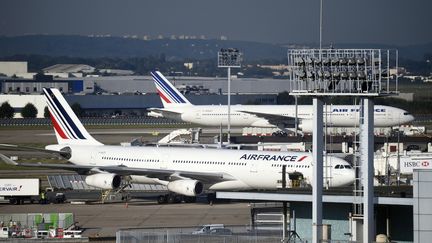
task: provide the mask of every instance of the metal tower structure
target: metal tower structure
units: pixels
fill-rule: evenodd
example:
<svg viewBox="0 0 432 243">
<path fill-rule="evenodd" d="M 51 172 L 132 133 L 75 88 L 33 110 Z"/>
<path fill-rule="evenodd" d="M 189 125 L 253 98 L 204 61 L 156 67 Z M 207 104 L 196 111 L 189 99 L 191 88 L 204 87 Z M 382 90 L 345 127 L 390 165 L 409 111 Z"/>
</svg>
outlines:
<svg viewBox="0 0 432 243">
<path fill-rule="evenodd" d="M 227 103 L 228 107 L 228 115 L 227 138 L 228 144 L 230 140 L 231 118 L 231 68 L 240 68 L 243 55 L 238 49 L 234 48 L 228 48 L 226 49 L 222 48 L 218 53 L 218 67 L 221 68 L 227 68 L 228 86 L 228 99 Z"/>
<path fill-rule="evenodd" d="M 313 231 L 312 239 L 314 243 L 322 242 L 322 202 L 323 180 L 323 153 L 324 149 L 323 126 L 323 99 L 327 97 L 342 96 L 361 98 L 360 107 L 357 111 L 360 119 L 360 133 L 359 172 L 355 172 L 358 176 L 354 190 L 355 201 L 354 206 L 357 216 L 363 218 L 363 242 L 372 242 L 374 233 L 373 202 L 373 152 L 374 138 L 373 134 L 374 120 L 374 98 L 398 94 L 397 73 L 393 79 L 390 74 L 391 69 L 397 69 L 398 52 L 394 50 L 370 49 L 318 49 L 294 49 L 288 51 L 288 64 L 290 68 L 290 76 L 293 84 L 291 95 L 313 97 L 313 110 L 315 115 L 313 121 L 313 155 L 314 159 L 312 215 Z"/>
</svg>

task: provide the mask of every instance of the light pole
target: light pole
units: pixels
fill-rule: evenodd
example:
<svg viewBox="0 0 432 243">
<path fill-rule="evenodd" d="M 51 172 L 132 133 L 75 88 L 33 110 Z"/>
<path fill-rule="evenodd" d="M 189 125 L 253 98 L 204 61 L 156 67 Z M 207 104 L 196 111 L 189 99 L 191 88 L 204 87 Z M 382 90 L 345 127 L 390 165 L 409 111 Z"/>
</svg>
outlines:
<svg viewBox="0 0 432 243">
<path fill-rule="evenodd" d="M 374 123 L 374 98 L 398 94 L 398 90 L 390 90 L 390 85 L 383 85 L 384 80 L 381 74 L 389 71 L 391 65 L 390 61 L 397 63 L 397 51 L 396 58 L 387 56 L 391 53 L 387 50 L 375 49 L 318 49 L 292 49 L 288 51 L 288 64 L 291 68 L 290 70 L 294 88 L 289 95 L 306 96 L 312 96 L 314 105 L 313 134 L 313 156 L 314 160 L 312 194 L 312 242 L 317 243 L 322 242 L 322 224 L 323 216 L 322 212 L 323 168 L 323 151 L 324 147 L 323 118 L 323 113 L 323 97 L 345 96 L 350 97 L 358 97 L 362 99 L 360 111 L 360 154 L 356 155 L 360 160 L 361 165 L 360 172 L 356 178 L 356 182 L 353 194 L 353 204 L 355 220 L 363 220 L 362 242 L 372 242 L 374 233 L 374 202 L 373 185 L 374 167 L 373 163 L 374 141 L 373 131 Z M 355 233 L 352 238 L 356 240 L 362 235 Z M 354 60 L 350 63 L 338 61 L 342 60 Z M 331 65 L 332 61 L 339 65 Z M 373 60 L 368 63 L 364 60 Z M 305 75 L 308 71 L 311 75 Z M 330 75 L 336 73 L 340 75 Z M 397 79 L 395 85 L 397 88 Z M 351 76 L 346 73 L 351 73 Z"/>
<path fill-rule="evenodd" d="M 227 136 L 228 144 L 230 141 L 231 117 L 231 68 L 241 68 L 242 54 L 238 49 L 234 48 L 222 48 L 218 53 L 218 67 L 221 68 L 227 68 L 228 84 L 227 93 L 228 91 L 228 111 L 227 118 L 228 116 L 227 132 Z"/>
</svg>

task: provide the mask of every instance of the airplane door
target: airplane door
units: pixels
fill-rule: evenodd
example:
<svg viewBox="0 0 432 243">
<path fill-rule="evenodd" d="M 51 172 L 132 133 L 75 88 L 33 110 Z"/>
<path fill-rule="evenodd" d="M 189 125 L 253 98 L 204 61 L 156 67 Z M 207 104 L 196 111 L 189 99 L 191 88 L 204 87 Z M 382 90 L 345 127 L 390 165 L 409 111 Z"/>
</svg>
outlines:
<svg viewBox="0 0 432 243">
<path fill-rule="evenodd" d="M 242 115 L 241 115 L 245 121 L 246 120 L 250 117 L 248 116 L 252 116 L 251 115 L 246 113 L 242 113 Z"/>
<path fill-rule="evenodd" d="M 96 154 L 92 152 L 91 154 L 90 152 L 90 163 L 88 164 L 92 165 L 96 165 L 96 157 L 95 159 L 96 155 Z"/>
<path fill-rule="evenodd" d="M 88 164 L 92 165 L 96 165 L 96 163 L 99 157 L 100 158 L 101 158 L 106 155 L 105 151 L 94 151 L 96 152 L 91 152 L 90 155 L 90 163 Z M 103 160 L 102 160 L 98 163 L 103 163 Z"/>
<path fill-rule="evenodd" d="M 353 124 L 357 124 L 357 125 L 359 124 L 360 112 L 356 110 L 357 111 L 354 111 L 350 110 L 348 114 L 349 114 L 349 119 L 351 122 L 349 123 Z"/>
<path fill-rule="evenodd" d="M 395 117 L 393 113 L 388 110 L 390 109 L 386 109 L 385 115 L 386 117 L 386 121 L 390 123 L 393 123 L 395 119 Z M 400 123 L 400 113 L 398 116 L 397 123 Z M 386 125 L 388 124 L 383 124 Z"/>
<path fill-rule="evenodd" d="M 253 160 L 250 164 L 250 172 L 255 173 L 257 173 L 257 163 L 254 161 Z"/>
<path fill-rule="evenodd" d="M 202 110 L 198 110 L 194 113 L 196 113 L 195 118 L 199 120 L 201 119 L 202 115 Z"/>
<path fill-rule="evenodd" d="M 159 162 L 160 164 L 160 169 L 167 169 L 168 165 L 170 162 L 170 156 L 166 154 L 163 154 L 159 157 L 161 158 Z"/>
</svg>

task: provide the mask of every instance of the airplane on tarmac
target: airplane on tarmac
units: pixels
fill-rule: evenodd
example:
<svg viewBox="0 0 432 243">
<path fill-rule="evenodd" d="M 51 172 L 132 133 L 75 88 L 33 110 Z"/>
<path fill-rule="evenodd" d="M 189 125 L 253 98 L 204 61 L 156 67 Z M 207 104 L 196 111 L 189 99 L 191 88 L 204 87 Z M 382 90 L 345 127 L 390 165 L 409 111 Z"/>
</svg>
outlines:
<svg viewBox="0 0 432 243">
<path fill-rule="evenodd" d="M 227 126 L 228 109 L 226 105 L 194 105 L 187 100 L 159 71 L 151 72 L 158 93 L 161 99 L 164 108 L 150 108 L 149 116 L 158 117 L 164 117 L 205 126 Z M 231 127 L 270 127 L 293 128 L 295 120 L 295 105 L 231 105 Z M 359 106 L 351 105 L 328 105 L 324 110 L 324 120 L 329 127 L 353 127 L 359 124 Z M 390 127 L 408 123 L 414 120 L 414 117 L 406 111 L 398 108 L 388 106 L 376 105 L 374 108 L 374 127 Z M 299 128 L 304 133 L 312 133 L 313 127 L 313 109 L 312 105 L 298 105 Z"/>
<path fill-rule="evenodd" d="M 122 189 L 122 185 L 133 183 L 158 184 L 167 186 L 169 191 L 183 195 L 193 197 L 202 193 L 206 190 L 237 190 L 260 189 L 276 189 L 281 184 L 283 164 L 285 166 L 287 174 L 300 173 L 308 184 L 313 182 L 312 169 L 314 164 L 311 153 L 303 152 L 277 152 L 246 150 L 215 149 L 174 147 L 139 147 L 135 146 L 129 147 L 105 145 L 93 138 L 87 131 L 72 110 L 58 89 L 44 89 L 44 94 L 46 98 L 58 144 L 45 146 L 46 151 L 58 153 L 71 163 L 67 164 L 16 163 L 0 153 L 0 158 L 7 163 L 19 166 L 39 167 L 72 170 L 88 175 L 85 180 L 88 185 L 103 189 Z M 336 157 L 326 156 L 331 167 L 332 179 L 329 186 L 337 187 L 350 185 L 354 182 L 355 176 L 353 168 L 344 160 Z"/>
</svg>

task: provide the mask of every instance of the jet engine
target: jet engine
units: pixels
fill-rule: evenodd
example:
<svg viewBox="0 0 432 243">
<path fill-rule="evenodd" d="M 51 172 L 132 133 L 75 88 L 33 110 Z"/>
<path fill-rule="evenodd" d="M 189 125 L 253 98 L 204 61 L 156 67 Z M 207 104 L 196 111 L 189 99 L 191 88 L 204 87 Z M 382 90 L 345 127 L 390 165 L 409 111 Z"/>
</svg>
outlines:
<svg viewBox="0 0 432 243">
<path fill-rule="evenodd" d="M 187 179 L 183 180 L 176 180 L 168 183 L 167 187 L 169 191 L 188 196 L 195 196 L 201 194 L 203 191 L 203 185 L 200 181 L 194 180 Z"/>
<path fill-rule="evenodd" d="M 116 189 L 120 187 L 121 183 L 121 177 L 118 175 L 110 173 L 97 173 L 99 174 L 95 174 L 87 176 L 85 180 L 86 184 L 90 185 L 91 186 L 103 189 Z"/>
<path fill-rule="evenodd" d="M 256 121 L 251 124 L 251 126 L 256 127 L 275 127 L 266 120 L 264 119 L 260 119 Z"/>
<path fill-rule="evenodd" d="M 304 133 L 312 133 L 313 131 L 313 121 L 311 120 L 302 120 L 299 125 L 299 129 Z"/>
</svg>

